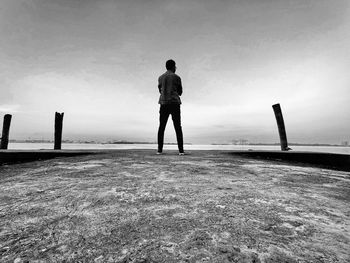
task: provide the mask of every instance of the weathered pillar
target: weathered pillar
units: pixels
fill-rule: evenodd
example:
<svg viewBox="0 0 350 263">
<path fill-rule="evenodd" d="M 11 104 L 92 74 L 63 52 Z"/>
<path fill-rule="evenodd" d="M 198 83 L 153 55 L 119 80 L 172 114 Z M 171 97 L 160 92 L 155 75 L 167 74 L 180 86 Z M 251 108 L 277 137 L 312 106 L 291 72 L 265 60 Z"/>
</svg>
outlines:
<svg viewBox="0 0 350 263">
<path fill-rule="evenodd" d="M 12 115 L 8 114 L 7 114 L 4 116 L 3 127 L 1 141 L 0 149 L 8 149 L 9 135 L 10 125 L 12 117 Z"/>
<path fill-rule="evenodd" d="M 291 149 L 288 146 L 288 145 L 285 126 L 283 117 L 281 109 L 280 104 L 275 104 L 272 106 L 273 108 L 276 119 L 278 127 L 279 134 L 280 140 L 281 150 L 283 151 L 287 151 Z"/>
<path fill-rule="evenodd" d="M 64 113 L 60 113 L 56 112 L 55 115 L 55 124 L 54 141 L 54 149 L 56 150 L 60 150 L 61 148 L 62 139 L 62 135 L 63 119 Z"/>
</svg>

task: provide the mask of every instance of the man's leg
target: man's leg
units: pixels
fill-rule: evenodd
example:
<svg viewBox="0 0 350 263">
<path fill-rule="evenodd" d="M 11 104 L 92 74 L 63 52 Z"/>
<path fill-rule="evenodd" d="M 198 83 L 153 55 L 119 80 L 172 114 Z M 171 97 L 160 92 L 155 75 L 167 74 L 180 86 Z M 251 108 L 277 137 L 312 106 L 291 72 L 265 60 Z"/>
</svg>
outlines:
<svg viewBox="0 0 350 263">
<path fill-rule="evenodd" d="M 160 113 L 159 121 L 158 138 L 158 152 L 161 153 L 163 149 L 164 137 L 164 133 L 169 115 L 169 112 L 166 106 L 167 105 L 162 105 L 161 104 L 159 113 Z"/>
<path fill-rule="evenodd" d="M 180 105 L 172 105 L 172 110 L 171 115 L 172 113 L 172 118 L 174 126 L 176 133 L 177 140 L 179 152 L 182 153 L 184 152 L 183 145 L 183 136 L 181 124 L 181 120 Z"/>
</svg>

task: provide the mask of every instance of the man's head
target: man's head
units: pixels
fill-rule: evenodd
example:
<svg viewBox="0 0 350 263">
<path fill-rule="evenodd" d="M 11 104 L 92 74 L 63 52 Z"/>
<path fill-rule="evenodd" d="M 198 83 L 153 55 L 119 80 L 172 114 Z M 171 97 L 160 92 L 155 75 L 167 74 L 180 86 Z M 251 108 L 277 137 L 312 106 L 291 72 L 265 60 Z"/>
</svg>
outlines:
<svg viewBox="0 0 350 263">
<path fill-rule="evenodd" d="M 171 71 L 175 73 L 176 69 L 176 64 L 174 60 L 170 59 L 171 60 L 166 61 L 166 69 Z"/>
</svg>

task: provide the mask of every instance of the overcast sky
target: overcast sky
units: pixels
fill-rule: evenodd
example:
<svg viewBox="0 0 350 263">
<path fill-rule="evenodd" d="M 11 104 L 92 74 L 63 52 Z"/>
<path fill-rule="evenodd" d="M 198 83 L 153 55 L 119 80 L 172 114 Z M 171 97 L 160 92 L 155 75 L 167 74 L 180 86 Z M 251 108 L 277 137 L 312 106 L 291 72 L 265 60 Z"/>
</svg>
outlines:
<svg viewBox="0 0 350 263">
<path fill-rule="evenodd" d="M 182 122 L 185 142 L 197 143 L 228 142 L 241 137 L 253 142 L 279 142 L 278 131 L 271 105 L 277 103 L 281 104 L 286 126 L 288 140 L 292 142 L 335 143 L 350 139 L 350 0 L 185 0 L 181 1 L 155 0 L 1 0 L 0 9 L 0 116 L 9 113 L 13 115 L 11 138 L 43 137 L 53 138 L 54 111 L 65 112 L 63 138 L 102 138 L 155 141 L 158 123 L 158 95 L 157 82 L 158 76 L 165 72 L 165 61 L 172 57 L 177 63 L 177 73 L 182 79 L 184 91 L 182 97 Z M 173 126 L 170 120 L 166 132 L 166 141 L 176 142 Z"/>
</svg>

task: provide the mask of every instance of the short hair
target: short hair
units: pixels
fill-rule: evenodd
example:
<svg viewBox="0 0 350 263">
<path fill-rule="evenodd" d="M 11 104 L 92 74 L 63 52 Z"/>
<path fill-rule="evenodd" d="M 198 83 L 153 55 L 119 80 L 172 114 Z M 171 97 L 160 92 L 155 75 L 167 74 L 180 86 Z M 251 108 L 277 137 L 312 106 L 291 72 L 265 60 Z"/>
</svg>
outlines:
<svg viewBox="0 0 350 263">
<path fill-rule="evenodd" d="M 174 68 L 176 64 L 174 60 L 170 59 L 171 60 L 166 61 L 166 69 L 169 70 L 173 69 Z"/>
</svg>

